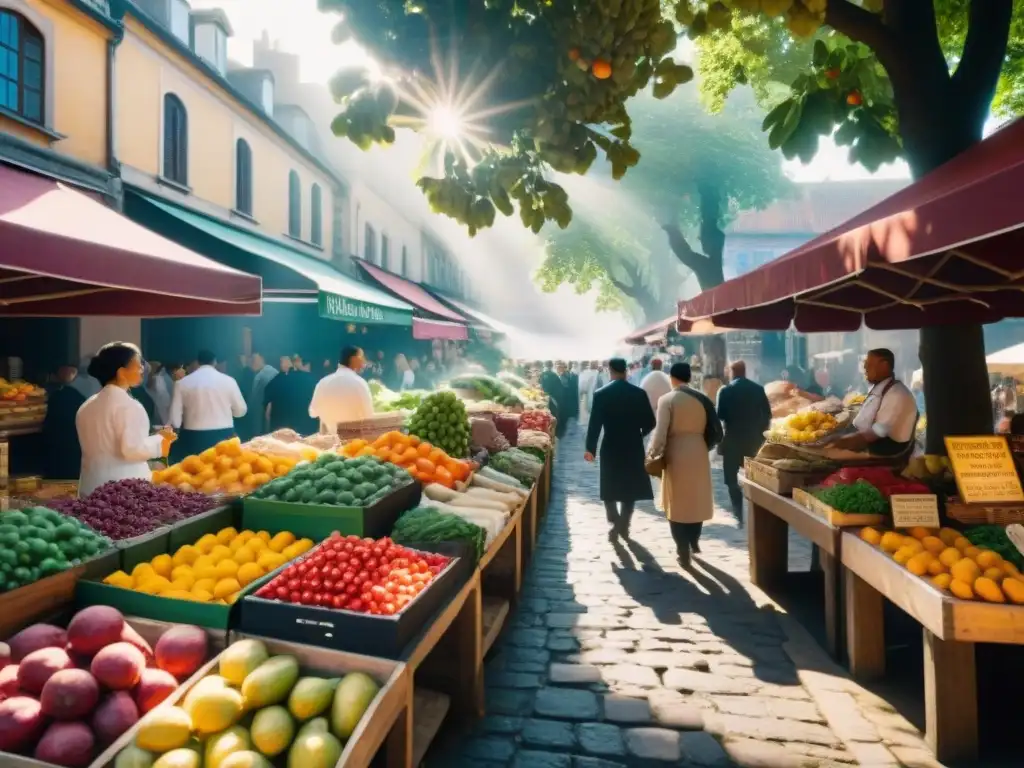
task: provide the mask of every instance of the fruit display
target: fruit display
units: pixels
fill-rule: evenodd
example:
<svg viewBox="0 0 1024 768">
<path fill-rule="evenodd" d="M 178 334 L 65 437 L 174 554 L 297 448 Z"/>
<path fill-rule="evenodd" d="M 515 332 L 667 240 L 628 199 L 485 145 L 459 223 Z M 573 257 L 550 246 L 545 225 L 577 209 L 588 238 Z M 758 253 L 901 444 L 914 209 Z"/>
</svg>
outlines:
<svg viewBox="0 0 1024 768">
<path fill-rule="evenodd" d="M 111 542 L 80 521 L 45 507 L 31 507 L 0 513 L 0 593 L 11 591 L 66 570 L 111 548 Z"/>
<path fill-rule="evenodd" d="M 173 486 L 183 491 L 199 491 L 206 494 L 240 494 L 249 492 L 264 485 L 275 477 L 283 476 L 296 466 L 301 459 L 294 456 L 280 456 L 272 458 L 244 449 L 239 439 L 235 437 L 223 441 L 197 455 L 188 456 L 180 462 L 153 473 L 152 482 L 157 485 Z M 308 448 L 315 457 L 318 452 L 314 449 Z"/>
<path fill-rule="evenodd" d="M 410 420 L 408 426 L 409 433 L 440 448 L 453 458 L 461 458 L 468 455 L 469 439 L 469 423 L 464 403 L 452 391 L 441 391 L 427 396 L 416 410 Z"/>
<path fill-rule="evenodd" d="M 371 442 L 361 439 L 352 440 L 344 445 L 340 451 L 344 456 L 351 457 L 369 456 L 402 467 L 414 478 L 425 483 L 438 483 L 452 488 L 456 482 L 464 480 L 469 476 L 471 469 L 468 462 L 454 458 L 440 448 L 413 435 L 407 435 L 397 431 L 392 431 L 378 437 Z"/>
<path fill-rule="evenodd" d="M 964 535 L 973 545 L 983 550 L 992 550 L 1019 569 L 1024 569 L 1024 556 L 1008 535 L 1005 527 L 998 525 L 978 525 L 967 529 Z"/>
<path fill-rule="evenodd" d="M 769 433 L 772 437 L 795 443 L 806 443 L 818 441 L 837 429 L 841 424 L 833 414 L 807 409 L 781 418 L 773 420 Z"/>
<path fill-rule="evenodd" d="M 549 411 L 545 410 L 528 410 L 519 415 L 519 430 L 534 430 L 550 434 L 552 427 L 552 417 Z"/>
<path fill-rule="evenodd" d="M 290 473 L 273 481 L 252 494 L 251 498 L 302 504 L 335 505 L 350 507 L 365 507 L 372 506 L 397 489 L 414 482 L 409 472 L 393 463 L 383 461 L 375 456 L 365 455 L 350 459 L 334 453 L 324 453 L 314 462 L 298 466 Z"/>
<path fill-rule="evenodd" d="M 867 527 L 861 530 L 860 537 L 865 541 L 879 547 L 913 574 L 929 580 L 935 587 L 960 599 L 1024 605 L 1024 579 L 1018 567 L 995 551 L 975 544 L 960 532 L 951 528 L 933 529 L 918 527 L 910 529 L 909 535 Z"/>
<path fill-rule="evenodd" d="M 911 458 L 902 474 L 905 478 L 927 482 L 936 481 L 950 481 L 954 478 L 948 456 L 928 454 Z"/>
<path fill-rule="evenodd" d="M 404 607 L 416 598 L 447 565 L 450 559 L 444 556 L 410 550 L 395 543 L 388 537 L 377 540 L 334 533 L 299 562 L 292 564 L 257 591 L 256 597 L 281 602 L 379 615 L 391 615 L 401 612 Z"/>
<path fill-rule="evenodd" d="M 487 534 L 481 526 L 470 522 L 455 514 L 446 514 L 433 507 L 418 507 L 403 514 L 395 524 L 391 537 L 397 544 L 424 544 L 444 542 L 463 542 L 472 547 L 475 562 L 480 560 L 486 550 Z"/>
<path fill-rule="evenodd" d="M 533 455 L 517 448 L 513 448 L 496 454 L 491 457 L 490 466 L 498 471 L 510 476 L 528 487 L 534 483 L 543 471 L 543 462 Z"/>
<path fill-rule="evenodd" d="M 464 375 L 453 378 L 449 381 L 449 386 L 455 389 L 474 393 L 478 399 L 494 402 L 507 407 L 523 407 L 524 403 L 522 399 L 511 385 L 497 378 L 485 375 Z"/>
<path fill-rule="evenodd" d="M 32 399 L 44 399 L 46 396 L 46 390 L 23 380 L 18 380 L 8 381 L 0 376 L 0 401 L 4 401 L 10 403 L 22 403 Z"/>
<path fill-rule="evenodd" d="M 246 586 L 308 551 L 315 545 L 311 539 L 297 539 L 291 532 L 280 532 L 272 536 L 269 532 L 244 530 L 240 532 L 230 527 L 218 532 L 204 535 L 193 544 L 184 545 L 172 554 L 160 554 L 150 561 L 137 564 L 130 573 L 119 570 L 104 578 L 103 582 L 108 585 L 172 599 L 187 600 L 201 603 L 232 604 Z"/>
<path fill-rule="evenodd" d="M 96 756 L 162 702 L 207 661 L 209 653 L 207 632 L 195 626 L 171 625 L 152 645 L 113 607 L 99 605 L 82 609 L 72 618 L 66 629 L 48 624 L 34 624 L 7 640 L 11 655 L 0 665 L 0 751 L 23 754 L 45 763 L 76 768 L 89 765 Z"/>
<path fill-rule="evenodd" d="M 116 768 L 144 766 L 154 768 L 268 768 L 275 764 L 292 768 L 334 768 L 341 756 L 344 742 L 349 739 L 382 687 L 374 678 L 362 672 L 350 672 L 337 679 L 307 675 L 294 655 L 271 655 L 263 641 L 245 638 L 232 643 L 220 654 L 216 673 L 201 678 L 186 693 L 180 704 L 162 707 L 145 715 L 137 725 L 133 744 L 125 748 L 117 757 Z"/>
<path fill-rule="evenodd" d="M 219 502 L 203 494 L 166 487 L 158 487 L 145 480 L 130 479 L 104 483 L 85 498 L 66 498 L 47 501 L 47 506 L 63 514 L 81 521 L 97 532 L 115 541 L 124 540 L 149 533 L 165 525 L 185 520 L 213 509 Z"/>
<path fill-rule="evenodd" d="M 886 500 L 892 495 L 909 494 L 931 494 L 931 488 L 919 482 L 913 481 L 902 475 L 896 475 L 889 467 L 844 467 L 825 478 L 819 485 L 828 488 L 836 485 L 851 484 L 861 480 L 875 487 Z"/>
</svg>

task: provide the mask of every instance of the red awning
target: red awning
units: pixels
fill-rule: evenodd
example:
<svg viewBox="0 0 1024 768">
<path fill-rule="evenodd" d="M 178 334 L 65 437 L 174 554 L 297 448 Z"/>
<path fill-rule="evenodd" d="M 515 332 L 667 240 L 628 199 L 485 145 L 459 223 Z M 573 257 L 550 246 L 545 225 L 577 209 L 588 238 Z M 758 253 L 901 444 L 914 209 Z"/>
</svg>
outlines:
<svg viewBox="0 0 1024 768">
<path fill-rule="evenodd" d="M 430 320 L 413 317 L 412 334 L 414 339 L 423 340 L 433 340 L 438 339 L 442 340 L 463 341 L 468 339 L 468 327 L 462 324 L 443 321 Z"/>
<path fill-rule="evenodd" d="M 261 278 L 225 267 L 160 236 L 85 195 L 51 179 L 0 165 L 0 315 L 56 316 L 113 315 L 151 317 L 260 314 Z"/>
<path fill-rule="evenodd" d="M 654 334 L 663 333 L 670 327 L 677 323 L 677 317 L 673 315 L 660 321 L 643 326 L 633 331 L 625 337 L 624 341 L 629 344 L 636 345 L 642 345 L 646 343 L 646 338 Z"/>
<path fill-rule="evenodd" d="M 863 324 L 881 330 L 958 323 L 986 323 L 1024 315 L 1024 210 L 1020 190 L 1024 188 L 1024 120 L 1018 120 L 938 169 L 844 224 L 774 261 L 679 304 L 680 322 L 710 317 L 723 326 L 769 330 L 797 329 L 805 332 L 855 330 Z"/>
<path fill-rule="evenodd" d="M 437 318 L 463 324 L 469 324 L 469 320 L 443 304 L 416 283 L 384 270 L 358 258 L 354 260 L 379 284 L 419 310 Z"/>
</svg>

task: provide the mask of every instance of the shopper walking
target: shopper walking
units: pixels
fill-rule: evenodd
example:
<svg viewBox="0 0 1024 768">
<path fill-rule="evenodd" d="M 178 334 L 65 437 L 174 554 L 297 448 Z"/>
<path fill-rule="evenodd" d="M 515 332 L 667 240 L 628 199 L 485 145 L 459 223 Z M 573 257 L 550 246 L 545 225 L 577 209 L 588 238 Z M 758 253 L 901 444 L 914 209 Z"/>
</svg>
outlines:
<svg viewBox="0 0 1024 768">
<path fill-rule="evenodd" d="M 655 426 L 655 418 L 644 390 L 626 381 L 627 365 L 625 359 L 617 358 L 609 361 L 610 383 L 595 393 L 586 438 L 585 460 L 592 463 L 598 454 L 598 443 L 603 434 L 600 444 L 600 497 L 605 506 L 607 519 L 611 526 L 609 538 L 614 539 L 616 535 L 627 538 L 636 501 L 653 499 L 651 483 L 644 464 L 644 439 Z"/>
<path fill-rule="evenodd" d="M 366 363 L 363 350 L 355 346 L 347 346 L 341 351 L 338 370 L 317 383 L 308 410 L 309 417 L 320 420 L 320 433 L 337 434 L 338 424 L 340 423 L 365 419 L 373 414 L 373 404 L 369 385 L 360 375 Z"/>
<path fill-rule="evenodd" d="M 691 369 L 687 363 L 676 363 L 671 367 L 670 376 L 674 389 L 659 400 L 657 422 L 648 452 L 649 457 L 663 457 L 665 464 L 661 482 L 662 502 L 676 546 L 680 566 L 689 567 L 692 554 L 700 553 L 699 541 L 704 521 L 712 519 L 714 506 L 709 452 L 721 441 L 722 428 L 712 402 L 705 395 L 690 387 Z"/>
<path fill-rule="evenodd" d="M 247 406 L 237 382 L 231 377 L 215 369 L 216 356 L 212 351 L 204 350 L 197 355 L 198 368 L 180 380 L 174 387 L 169 417 L 170 426 L 180 429 L 180 439 L 175 443 L 171 458 L 174 463 L 188 456 L 200 452 L 236 435 L 234 420 L 243 418 L 247 412 Z"/>
<path fill-rule="evenodd" d="M 653 411 L 656 412 L 661 397 L 670 392 L 673 388 L 669 375 L 662 370 L 663 364 L 661 358 L 654 358 L 650 364 L 651 371 L 642 380 L 640 386 L 647 394 Z"/>
<path fill-rule="evenodd" d="M 556 420 L 556 437 L 560 438 L 564 435 L 568 420 L 568 409 L 564 407 L 565 391 L 560 377 L 553 369 L 553 364 L 550 360 L 544 363 L 544 369 L 540 376 L 539 383 L 541 388 L 549 398 L 549 408 Z"/>
<path fill-rule="evenodd" d="M 78 494 L 83 498 L 105 482 L 128 479 L 150 479 L 151 473 L 147 461 L 167 455 L 171 444 L 175 439 L 174 431 L 167 427 L 155 434 L 150 434 L 150 423 L 144 407 L 129 394 L 129 390 L 140 385 L 144 374 L 144 366 L 138 346 L 123 342 L 113 342 L 102 347 L 89 364 L 88 374 L 102 385 L 100 392 L 92 396 L 79 408 L 75 421 L 82 455 Z"/>
<path fill-rule="evenodd" d="M 743 495 L 738 483 L 738 470 L 743 464 L 744 458 L 756 455 L 764 441 L 764 433 L 769 427 L 771 419 L 771 407 L 763 386 L 746 378 L 746 364 L 742 360 L 731 363 L 729 384 L 719 390 L 717 400 L 717 415 L 724 426 L 725 434 L 717 452 L 722 456 L 724 481 L 728 489 L 733 510 L 741 527 L 743 523 Z"/>
</svg>

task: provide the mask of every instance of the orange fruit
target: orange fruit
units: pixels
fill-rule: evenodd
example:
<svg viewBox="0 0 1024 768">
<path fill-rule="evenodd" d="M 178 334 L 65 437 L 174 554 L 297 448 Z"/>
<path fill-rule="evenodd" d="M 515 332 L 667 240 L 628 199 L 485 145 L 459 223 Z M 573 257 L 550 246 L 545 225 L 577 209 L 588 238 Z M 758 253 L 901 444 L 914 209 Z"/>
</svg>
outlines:
<svg viewBox="0 0 1024 768">
<path fill-rule="evenodd" d="M 612 69 L 611 65 L 608 61 L 601 59 L 597 59 L 593 63 L 592 70 L 593 75 L 598 79 L 603 80 L 610 78 L 612 74 Z"/>
</svg>

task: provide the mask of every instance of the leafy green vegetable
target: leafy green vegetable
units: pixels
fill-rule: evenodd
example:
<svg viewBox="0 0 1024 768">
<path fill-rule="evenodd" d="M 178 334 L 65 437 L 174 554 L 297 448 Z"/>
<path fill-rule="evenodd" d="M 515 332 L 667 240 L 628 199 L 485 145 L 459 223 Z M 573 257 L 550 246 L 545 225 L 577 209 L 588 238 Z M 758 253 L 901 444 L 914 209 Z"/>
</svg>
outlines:
<svg viewBox="0 0 1024 768">
<path fill-rule="evenodd" d="M 833 508 L 843 513 L 860 514 L 888 514 L 889 510 L 888 503 L 879 489 L 864 480 L 858 480 L 851 484 L 837 484 L 814 493 L 816 497 Z"/>
<path fill-rule="evenodd" d="M 974 545 L 992 550 L 1011 563 L 1019 569 L 1024 569 L 1024 557 L 1010 540 L 1005 531 L 1004 527 L 997 525 L 982 525 L 969 528 L 965 533 L 966 538 Z"/>
<path fill-rule="evenodd" d="M 456 515 L 439 513 L 436 509 L 425 507 L 418 507 L 404 514 L 396 523 L 392 532 L 392 539 L 399 544 L 418 544 L 448 541 L 455 542 L 461 541 L 470 544 L 473 548 L 476 561 L 484 554 L 486 534 L 482 528 Z"/>
</svg>

